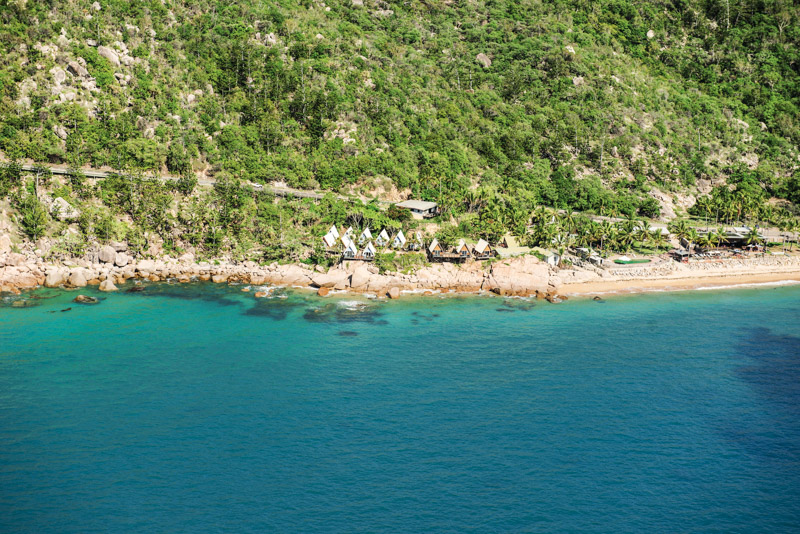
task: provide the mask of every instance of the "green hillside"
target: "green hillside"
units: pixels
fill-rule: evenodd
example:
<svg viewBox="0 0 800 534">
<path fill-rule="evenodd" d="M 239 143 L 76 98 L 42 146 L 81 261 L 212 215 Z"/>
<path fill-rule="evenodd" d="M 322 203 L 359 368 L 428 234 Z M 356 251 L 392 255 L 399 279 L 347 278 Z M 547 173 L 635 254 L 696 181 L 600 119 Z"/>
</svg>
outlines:
<svg viewBox="0 0 800 534">
<path fill-rule="evenodd" d="M 769 197 L 800 203 L 800 9 L 788 1 L 690 0 L 628 2 L 620 0 L 570 1 L 392 1 L 360 0 L 241 2 L 192 1 L 2 1 L 0 8 L 0 149 L 7 159 L 109 168 L 126 172 L 155 171 L 224 181 L 284 182 L 290 186 L 396 199 L 408 196 L 440 202 L 446 215 L 477 214 L 486 224 L 474 231 L 499 233 L 497 226 L 516 227 L 539 205 L 618 215 L 684 216 L 698 196 L 726 183 L 738 191 L 714 190 L 715 197 L 733 196 L 757 218 Z M 785 216 L 797 208 L 780 202 Z M 64 195 L 80 203 L 72 190 Z"/>
</svg>

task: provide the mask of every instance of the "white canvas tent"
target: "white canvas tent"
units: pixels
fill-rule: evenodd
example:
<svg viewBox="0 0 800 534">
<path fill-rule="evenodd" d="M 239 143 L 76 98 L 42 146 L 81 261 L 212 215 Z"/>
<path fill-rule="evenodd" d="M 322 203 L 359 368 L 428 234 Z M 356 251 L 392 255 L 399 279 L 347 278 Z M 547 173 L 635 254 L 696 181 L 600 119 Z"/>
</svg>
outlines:
<svg viewBox="0 0 800 534">
<path fill-rule="evenodd" d="M 405 245 L 406 241 L 406 239 L 401 229 L 394 238 L 393 243 L 392 241 L 392 246 L 396 248 L 401 248 Z"/>
<path fill-rule="evenodd" d="M 347 236 L 342 236 L 342 242 L 344 245 L 343 258 L 355 258 L 358 253 L 355 243 Z"/>
<path fill-rule="evenodd" d="M 376 240 L 376 244 L 381 247 L 385 246 L 389 243 L 390 239 L 389 235 L 388 234 L 385 229 L 383 229 Z"/>
<path fill-rule="evenodd" d="M 358 240 L 359 244 L 362 244 L 368 241 L 371 241 L 373 237 L 369 228 L 370 227 L 366 227 L 362 232 Z"/>
<path fill-rule="evenodd" d="M 322 239 L 324 244 L 327 248 L 333 248 L 335 245 L 337 240 L 331 233 L 327 233 Z"/>
<path fill-rule="evenodd" d="M 366 259 L 373 259 L 376 253 L 376 250 L 372 243 L 373 242 L 369 242 L 363 250 L 362 252 L 362 256 Z"/>
</svg>

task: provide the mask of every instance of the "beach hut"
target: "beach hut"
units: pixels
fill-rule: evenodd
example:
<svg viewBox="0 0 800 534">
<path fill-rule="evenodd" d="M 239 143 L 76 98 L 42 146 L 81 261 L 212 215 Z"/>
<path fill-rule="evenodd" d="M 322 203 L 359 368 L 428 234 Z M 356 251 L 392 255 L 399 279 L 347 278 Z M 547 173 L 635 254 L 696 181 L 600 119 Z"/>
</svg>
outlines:
<svg viewBox="0 0 800 534">
<path fill-rule="evenodd" d="M 337 239 L 335 238 L 333 234 L 329 233 L 322 238 L 325 247 L 329 249 L 334 247 L 336 243 Z"/>
<path fill-rule="evenodd" d="M 434 258 L 438 258 L 442 256 L 443 250 L 441 246 L 435 237 L 430 244 L 428 248 L 429 255 Z"/>
<path fill-rule="evenodd" d="M 392 242 L 392 247 L 395 248 L 401 248 L 405 245 L 406 241 L 406 239 L 401 229 L 395 236 Z"/>
<path fill-rule="evenodd" d="M 362 232 L 359 237 L 358 242 L 360 244 L 362 244 L 366 242 L 371 241 L 373 237 L 369 228 L 370 227 L 366 227 Z"/>
<path fill-rule="evenodd" d="M 343 234 L 343 235 L 351 238 L 352 240 L 353 230 L 352 226 L 351 226 L 347 228 Z"/>
<path fill-rule="evenodd" d="M 489 259 L 495 257 L 495 251 L 488 242 L 481 238 L 473 248 L 473 253 L 476 259 L 483 260 Z"/>
<path fill-rule="evenodd" d="M 364 260 L 373 260 L 376 254 L 376 250 L 372 243 L 373 242 L 369 242 L 363 250 L 362 252 L 362 256 Z"/>
<path fill-rule="evenodd" d="M 335 225 L 334 226 L 333 224 L 328 233 L 334 237 L 334 239 L 339 239 L 340 235 L 338 230 Z"/>
<path fill-rule="evenodd" d="M 453 252 L 459 255 L 463 259 L 467 259 L 470 255 L 470 250 L 467 244 L 464 239 L 460 239 Z"/>
<path fill-rule="evenodd" d="M 358 251 L 355 244 L 348 236 L 342 236 L 342 242 L 344 246 L 343 255 L 344 259 L 354 259 L 358 255 Z"/>
<path fill-rule="evenodd" d="M 388 233 L 387 233 L 385 229 L 383 229 L 380 233 L 378 237 L 375 242 L 380 247 L 384 247 L 390 242 L 390 238 Z"/>
</svg>

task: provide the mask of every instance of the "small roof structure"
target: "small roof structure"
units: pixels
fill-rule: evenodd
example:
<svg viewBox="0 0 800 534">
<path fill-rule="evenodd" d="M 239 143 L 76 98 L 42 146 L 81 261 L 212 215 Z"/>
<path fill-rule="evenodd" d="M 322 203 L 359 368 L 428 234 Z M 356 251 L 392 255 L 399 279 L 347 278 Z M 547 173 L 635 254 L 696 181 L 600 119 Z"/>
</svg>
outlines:
<svg viewBox="0 0 800 534">
<path fill-rule="evenodd" d="M 436 208 L 437 204 L 436 202 L 423 201 L 419 200 L 407 200 L 396 204 L 397 208 L 398 207 L 410 209 L 418 211 L 428 211 L 432 209 Z"/>
<path fill-rule="evenodd" d="M 406 239 L 401 229 L 395 236 L 393 242 L 393 246 L 397 247 L 401 247 L 406 243 Z"/>
<path fill-rule="evenodd" d="M 335 225 L 334 226 L 333 224 L 328 233 L 334 236 L 335 239 L 338 239 L 340 236 L 339 232 Z"/>
<path fill-rule="evenodd" d="M 515 248 L 519 247 L 518 241 L 517 241 L 515 237 L 510 234 L 506 234 L 503 238 L 503 239 L 502 243 L 508 248 Z"/>
<path fill-rule="evenodd" d="M 387 233 L 385 229 L 382 229 L 377 239 L 376 238 L 376 243 L 380 246 L 387 244 L 390 240 L 389 234 Z"/>
<path fill-rule="evenodd" d="M 367 226 L 362 232 L 360 235 L 359 239 L 359 243 L 364 243 L 362 242 L 370 240 L 372 239 L 372 235 L 370 230 Z"/>
<path fill-rule="evenodd" d="M 365 256 L 373 256 L 376 254 L 376 250 L 372 242 L 369 242 L 365 247 L 363 250 L 362 255 Z"/>
<path fill-rule="evenodd" d="M 351 239 L 347 236 L 342 236 L 342 242 L 345 246 L 344 253 L 347 256 L 351 256 L 353 257 L 357 255 L 357 249 L 355 245 Z"/>
<path fill-rule="evenodd" d="M 475 252 L 479 254 L 483 254 L 487 252 L 491 251 L 491 247 L 488 242 L 481 238 L 474 247 Z"/>
<path fill-rule="evenodd" d="M 326 247 L 330 248 L 334 246 L 336 242 L 336 238 L 329 232 L 329 233 L 325 235 L 322 239 Z"/>
<path fill-rule="evenodd" d="M 459 254 L 465 253 L 469 254 L 469 248 L 467 244 L 464 239 L 460 239 L 458 243 L 455 248 L 455 252 Z"/>
<path fill-rule="evenodd" d="M 343 235 L 348 236 L 352 235 L 353 231 L 352 225 L 345 230 L 345 231 Z"/>
<path fill-rule="evenodd" d="M 429 252 L 433 253 L 437 250 L 441 252 L 442 248 L 436 238 L 434 238 L 431 242 L 428 248 Z"/>
</svg>

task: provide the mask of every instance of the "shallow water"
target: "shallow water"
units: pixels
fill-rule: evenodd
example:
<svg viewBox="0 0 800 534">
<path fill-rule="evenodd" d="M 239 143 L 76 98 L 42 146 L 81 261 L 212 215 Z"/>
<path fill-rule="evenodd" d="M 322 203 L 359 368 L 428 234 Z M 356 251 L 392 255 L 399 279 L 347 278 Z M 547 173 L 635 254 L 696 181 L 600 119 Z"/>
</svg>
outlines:
<svg viewBox="0 0 800 534">
<path fill-rule="evenodd" d="M 91 294 L 103 300 L 94 306 L 71 303 L 76 293 L 43 291 L 33 307 L 11 308 L 11 299 L 0 302 L 0 530 L 5 532 L 178 531 L 428 532 L 593 531 L 601 532 L 682 531 L 794 531 L 800 527 L 800 286 L 614 297 L 601 302 L 571 300 L 560 305 L 494 297 L 405 298 L 388 302 L 351 298 L 327 299 L 291 292 L 264 300 L 225 286 L 153 284 L 141 293 Z"/>
</svg>

